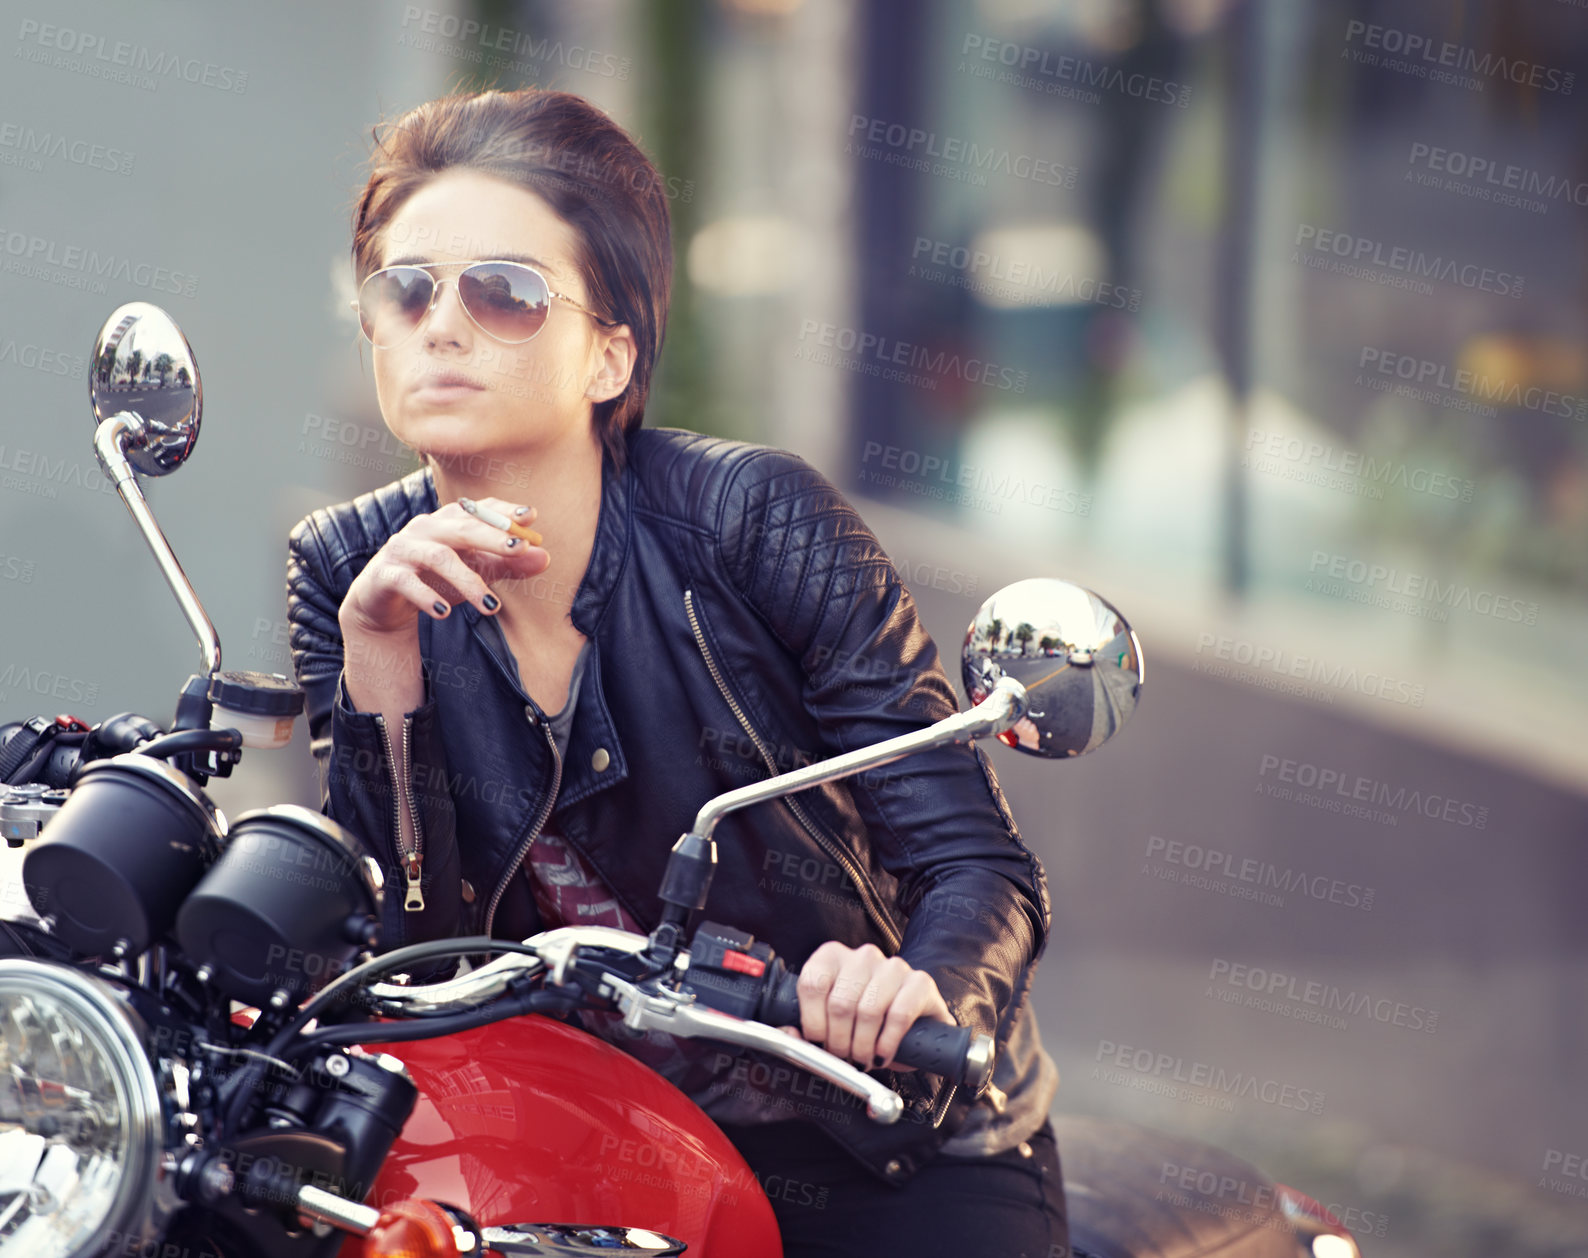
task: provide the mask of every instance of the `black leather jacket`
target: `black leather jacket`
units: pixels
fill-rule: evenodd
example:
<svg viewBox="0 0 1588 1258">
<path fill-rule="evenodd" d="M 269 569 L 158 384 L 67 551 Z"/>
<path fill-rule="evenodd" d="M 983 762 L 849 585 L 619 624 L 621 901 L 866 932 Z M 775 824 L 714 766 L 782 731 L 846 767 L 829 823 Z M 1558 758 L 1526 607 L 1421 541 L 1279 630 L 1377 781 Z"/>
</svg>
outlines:
<svg viewBox="0 0 1588 1258">
<path fill-rule="evenodd" d="M 438 503 L 428 470 L 306 517 L 291 532 L 287 582 L 292 661 L 306 696 L 324 811 L 369 841 L 388 877 L 383 946 L 482 930 L 519 939 L 540 929 L 521 859 L 548 816 L 646 930 L 658 921 L 657 889 L 669 849 L 707 798 L 755 779 L 926 725 L 956 710 L 955 694 L 892 562 L 843 496 L 803 460 L 782 451 L 674 430 L 641 429 L 620 473 L 607 461 L 595 543 L 570 616 L 596 653 L 578 695 L 565 764 L 543 717 L 478 627 L 479 613 L 466 603 L 441 622 L 418 618 L 427 697 L 397 730 L 351 707 L 340 681 L 343 653 L 337 610 L 354 577 L 390 536 Z M 956 1020 L 1005 1041 L 1046 938 L 1050 911 L 1042 867 L 1024 844 L 982 751 L 963 746 L 918 755 L 891 767 L 729 815 L 718 828 L 719 863 L 705 915 L 763 938 L 795 969 L 824 940 L 873 944 L 932 974 Z M 905 1120 L 890 1128 L 868 1123 L 846 1096 L 803 1111 L 880 1175 L 901 1182 L 959 1125 L 969 1101 L 931 1075 L 891 1075 L 909 1104 Z M 407 911 L 390 757 L 407 750 L 420 843 L 423 911 Z"/>
</svg>

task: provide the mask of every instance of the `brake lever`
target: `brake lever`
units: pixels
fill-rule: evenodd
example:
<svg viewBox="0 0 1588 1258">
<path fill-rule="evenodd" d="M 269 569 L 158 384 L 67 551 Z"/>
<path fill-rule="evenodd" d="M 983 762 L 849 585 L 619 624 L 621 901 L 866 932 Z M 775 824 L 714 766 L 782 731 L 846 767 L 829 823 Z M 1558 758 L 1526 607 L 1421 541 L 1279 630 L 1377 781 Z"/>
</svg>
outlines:
<svg viewBox="0 0 1588 1258">
<path fill-rule="evenodd" d="M 866 1102 L 868 1118 L 883 1124 L 896 1123 L 903 1111 L 903 1100 L 896 1092 L 820 1047 L 757 1022 L 743 1020 L 698 1004 L 692 995 L 660 987 L 642 987 L 607 973 L 601 980 L 602 994 L 613 1000 L 622 1013 L 625 1026 L 637 1032 L 657 1030 L 682 1038 L 706 1038 L 762 1051 L 800 1067 Z"/>
<path fill-rule="evenodd" d="M 655 983 L 656 974 L 633 982 L 598 964 L 590 976 L 599 995 L 615 1003 L 626 1026 L 635 1031 L 658 1030 L 682 1038 L 702 1038 L 757 1049 L 791 1063 L 865 1101 L 868 1117 L 886 1125 L 899 1120 L 904 1103 L 897 1093 L 826 1050 L 761 1023 L 740 1019 L 699 1004 L 693 995 Z M 550 985 L 566 986 L 580 962 L 594 959 L 580 954 L 582 948 L 604 949 L 633 957 L 641 956 L 650 943 L 646 937 L 613 928 L 587 926 L 558 928 L 523 941 L 536 948 L 536 957 L 511 953 L 463 976 L 437 984 L 409 986 L 381 983 L 368 985 L 378 1013 L 394 1016 L 448 1012 L 501 995 L 511 978 L 530 977 L 542 969 Z M 675 960 L 677 970 L 687 968 L 687 951 Z"/>
<path fill-rule="evenodd" d="M 506 954 L 461 976 L 436 983 L 411 985 L 379 982 L 368 984 L 366 990 L 373 1004 L 373 1012 L 386 1016 L 423 1015 L 460 1011 L 504 994 L 511 979 L 533 976 L 542 969 L 548 971 L 548 980 L 559 987 L 566 983 L 583 947 L 602 948 L 631 956 L 641 954 L 649 943 L 645 937 L 606 926 L 562 927 L 530 937 L 522 942 L 536 949 L 535 957 L 519 953 Z"/>
<path fill-rule="evenodd" d="M 548 967 L 550 980 L 559 987 L 567 981 L 569 969 L 577 961 L 580 947 L 604 948 L 630 955 L 639 955 L 650 945 L 646 937 L 615 928 L 598 926 L 560 928 L 533 937 L 525 942 L 536 947 L 541 960 Z"/>
</svg>

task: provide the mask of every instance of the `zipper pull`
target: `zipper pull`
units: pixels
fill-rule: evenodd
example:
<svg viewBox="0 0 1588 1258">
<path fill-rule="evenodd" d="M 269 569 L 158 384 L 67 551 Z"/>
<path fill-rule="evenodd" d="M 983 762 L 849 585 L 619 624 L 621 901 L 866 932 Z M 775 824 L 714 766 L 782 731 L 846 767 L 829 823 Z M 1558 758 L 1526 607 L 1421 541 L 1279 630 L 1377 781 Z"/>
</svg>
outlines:
<svg viewBox="0 0 1588 1258">
<path fill-rule="evenodd" d="M 406 891 L 404 905 L 404 912 L 424 911 L 425 906 L 420 877 L 421 867 L 421 857 L 417 853 L 408 855 L 406 873 Z"/>
</svg>

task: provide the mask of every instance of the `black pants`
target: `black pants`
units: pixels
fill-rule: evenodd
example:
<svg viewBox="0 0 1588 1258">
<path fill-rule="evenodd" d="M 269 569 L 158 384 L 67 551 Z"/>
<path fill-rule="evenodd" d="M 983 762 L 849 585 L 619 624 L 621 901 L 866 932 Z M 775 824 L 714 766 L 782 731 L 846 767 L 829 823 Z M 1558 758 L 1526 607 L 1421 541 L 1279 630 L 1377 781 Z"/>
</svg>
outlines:
<svg viewBox="0 0 1588 1258">
<path fill-rule="evenodd" d="M 1068 1234 L 1060 1161 L 1050 1123 L 1029 1139 L 1030 1158 L 1015 1149 L 987 1158 L 934 1157 L 906 1184 L 898 1188 L 875 1178 L 815 1127 L 800 1121 L 724 1129 L 750 1166 L 771 1201 L 783 1238 L 785 1258 L 1018 1258 L 1068 1258 Z"/>
</svg>

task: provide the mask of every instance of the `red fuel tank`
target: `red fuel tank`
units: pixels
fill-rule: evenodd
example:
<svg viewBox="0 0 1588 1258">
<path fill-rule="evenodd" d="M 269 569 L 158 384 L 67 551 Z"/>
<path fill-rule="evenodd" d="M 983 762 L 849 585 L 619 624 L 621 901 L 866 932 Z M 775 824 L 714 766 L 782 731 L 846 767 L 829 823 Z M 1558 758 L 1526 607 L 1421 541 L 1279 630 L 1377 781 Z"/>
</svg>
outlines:
<svg viewBox="0 0 1588 1258">
<path fill-rule="evenodd" d="M 434 1040 L 371 1046 L 403 1060 L 420 1090 L 419 1099 L 366 1201 L 377 1209 L 411 1196 L 460 1205 L 483 1226 L 546 1223 L 628 1226 L 660 1232 L 687 1242 L 691 1258 L 781 1258 L 781 1242 L 772 1209 L 749 1167 L 713 1122 L 679 1090 L 635 1059 L 589 1034 L 546 1018 L 533 1015 Z M 349 1242 L 342 1255 L 357 1255 L 359 1242 Z"/>
</svg>

